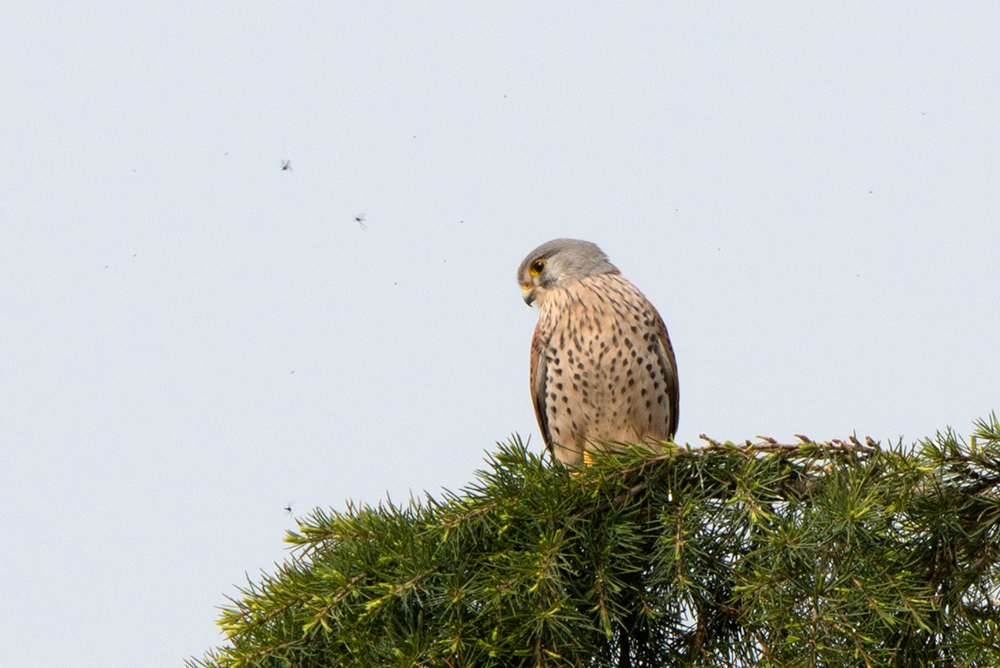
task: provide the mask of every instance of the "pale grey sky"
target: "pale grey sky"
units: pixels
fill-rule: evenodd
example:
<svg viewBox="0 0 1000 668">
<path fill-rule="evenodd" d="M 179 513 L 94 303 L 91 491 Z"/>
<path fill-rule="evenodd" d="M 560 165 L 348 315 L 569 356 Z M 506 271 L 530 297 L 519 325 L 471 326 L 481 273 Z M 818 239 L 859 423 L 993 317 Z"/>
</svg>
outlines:
<svg viewBox="0 0 1000 668">
<path fill-rule="evenodd" d="M 1000 6 L 995 2 L 574 3 L 558 8 L 529 3 L 248 2 L 40 3 L 8 0 L 0 20 L 0 610 L 0 666 L 167 667 L 222 641 L 214 623 L 233 586 L 286 558 L 287 503 L 297 512 L 465 486 L 494 444 L 517 432 L 540 446 L 527 388 L 528 345 L 537 314 L 523 305 L 514 274 L 523 255 L 543 241 L 564 235 L 595 241 L 661 311 L 675 345 L 681 380 L 680 439 L 866 435 L 913 440 L 950 424 L 967 434 L 974 419 L 1000 408 Z"/>
</svg>

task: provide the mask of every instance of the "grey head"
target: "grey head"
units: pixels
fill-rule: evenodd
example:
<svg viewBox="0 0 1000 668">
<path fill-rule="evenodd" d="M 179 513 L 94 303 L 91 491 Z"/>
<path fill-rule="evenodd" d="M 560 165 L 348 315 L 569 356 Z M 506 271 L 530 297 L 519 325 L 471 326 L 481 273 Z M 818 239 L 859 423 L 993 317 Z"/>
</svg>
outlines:
<svg viewBox="0 0 1000 668">
<path fill-rule="evenodd" d="M 582 240 L 570 239 L 554 239 L 543 244 L 529 253 L 522 262 L 517 273 L 518 281 L 522 288 L 524 301 L 530 305 L 548 290 L 564 286 L 588 276 L 620 273 L 596 244 Z"/>
</svg>

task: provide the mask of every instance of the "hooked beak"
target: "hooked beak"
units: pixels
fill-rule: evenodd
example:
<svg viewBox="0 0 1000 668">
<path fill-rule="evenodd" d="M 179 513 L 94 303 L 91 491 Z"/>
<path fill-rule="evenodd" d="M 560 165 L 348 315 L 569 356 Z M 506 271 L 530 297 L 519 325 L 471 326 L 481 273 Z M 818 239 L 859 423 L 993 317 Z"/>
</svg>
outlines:
<svg viewBox="0 0 1000 668">
<path fill-rule="evenodd" d="M 533 304 L 535 297 L 535 287 L 530 285 L 522 286 L 522 297 L 525 303 L 529 306 Z"/>
</svg>

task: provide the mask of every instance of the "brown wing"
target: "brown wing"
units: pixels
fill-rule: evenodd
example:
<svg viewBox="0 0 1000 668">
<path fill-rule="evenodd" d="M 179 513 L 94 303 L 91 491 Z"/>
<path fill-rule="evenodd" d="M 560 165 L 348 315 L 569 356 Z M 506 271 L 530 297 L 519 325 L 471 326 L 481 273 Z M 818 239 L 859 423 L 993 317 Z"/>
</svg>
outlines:
<svg viewBox="0 0 1000 668">
<path fill-rule="evenodd" d="M 545 353 L 545 345 L 537 325 L 536 327 L 531 344 L 530 367 L 530 393 L 540 431 L 547 447 L 551 453 L 552 445 L 547 422 L 546 401 L 546 395 L 547 359 Z"/>
<path fill-rule="evenodd" d="M 671 440 L 676 432 L 679 420 L 679 385 L 676 362 L 666 327 L 659 313 L 653 307 L 653 312 L 655 316 L 656 335 L 659 343 L 658 350 L 661 365 L 665 374 L 665 387 L 668 398 L 670 414 L 669 433 Z"/>
</svg>

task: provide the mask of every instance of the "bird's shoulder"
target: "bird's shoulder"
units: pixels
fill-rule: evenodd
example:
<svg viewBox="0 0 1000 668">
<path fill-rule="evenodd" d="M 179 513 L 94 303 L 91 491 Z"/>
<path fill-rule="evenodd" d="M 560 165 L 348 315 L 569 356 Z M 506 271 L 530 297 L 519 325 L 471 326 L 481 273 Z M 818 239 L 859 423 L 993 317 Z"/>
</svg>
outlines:
<svg viewBox="0 0 1000 668">
<path fill-rule="evenodd" d="M 655 309 L 646 297 L 635 285 L 619 274 L 602 274 L 583 278 L 576 287 L 574 297 L 583 305 L 601 310 L 610 305 L 617 310 L 622 308 L 634 312 L 651 311 L 655 312 Z"/>
</svg>

